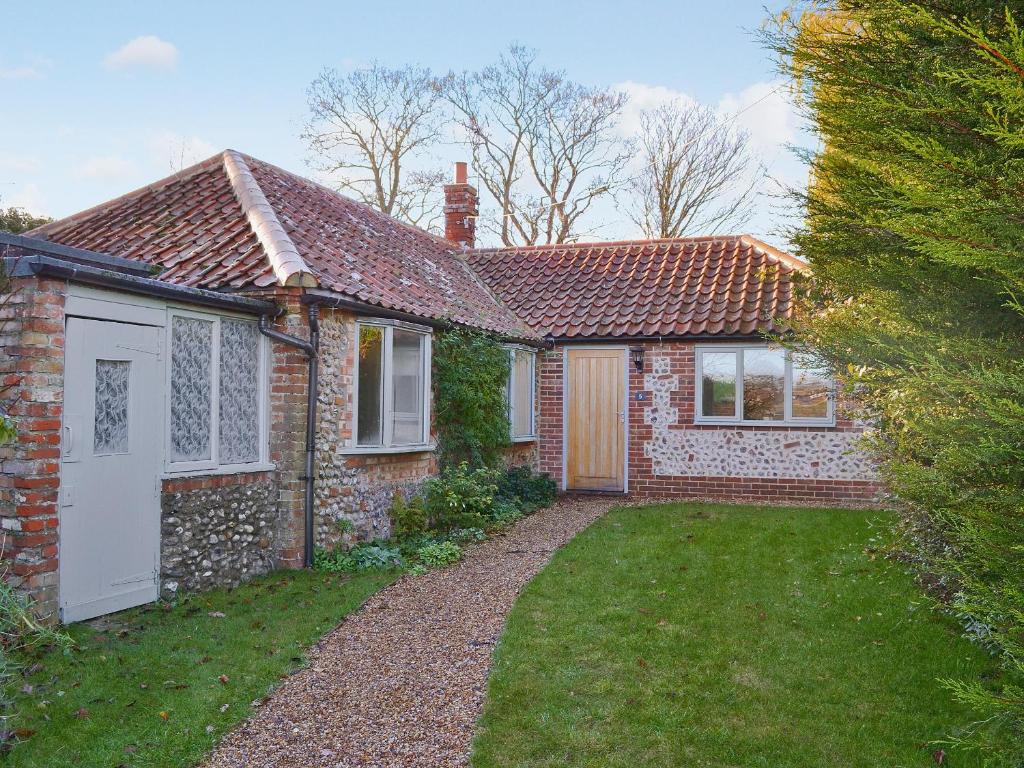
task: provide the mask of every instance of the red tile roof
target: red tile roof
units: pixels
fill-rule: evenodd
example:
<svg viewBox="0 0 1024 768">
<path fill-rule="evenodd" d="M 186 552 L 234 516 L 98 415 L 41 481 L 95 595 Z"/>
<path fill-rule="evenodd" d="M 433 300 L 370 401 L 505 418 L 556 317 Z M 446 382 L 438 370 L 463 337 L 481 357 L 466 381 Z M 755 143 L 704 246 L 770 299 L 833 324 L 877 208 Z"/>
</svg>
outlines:
<svg viewBox="0 0 1024 768">
<path fill-rule="evenodd" d="M 227 150 L 179 173 L 124 196 L 37 229 L 30 234 L 59 243 L 143 261 L 162 267 L 161 280 L 194 287 L 229 290 L 280 284 L 315 285 L 378 307 L 523 337 L 533 335 L 469 268 L 462 253 L 448 241 L 393 219 L 322 186 L 249 156 Z"/>
<path fill-rule="evenodd" d="M 585 243 L 471 251 L 470 265 L 511 309 L 537 332 L 559 338 L 753 335 L 758 332 L 782 330 L 793 310 L 793 273 L 807 269 L 803 262 L 749 236 L 748 235 L 609 243 Z"/>
</svg>

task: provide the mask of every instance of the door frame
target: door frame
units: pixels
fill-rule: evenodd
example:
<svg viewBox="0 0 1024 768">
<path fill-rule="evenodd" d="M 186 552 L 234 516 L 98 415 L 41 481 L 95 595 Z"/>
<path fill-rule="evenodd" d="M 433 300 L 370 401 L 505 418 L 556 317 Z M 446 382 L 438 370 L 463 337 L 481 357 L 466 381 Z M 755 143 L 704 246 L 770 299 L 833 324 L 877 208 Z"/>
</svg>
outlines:
<svg viewBox="0 0 1024 768">
<path fill-rule="evenodd" d="M 621 350 L 623 362 L 623 486 L 622 493 L 629 493 L 630 414 L 629 409 L 630 398 L 629 383 L 629 344 L 591 344 L 583 343 L 562 343 L 562 377 L 561 390 L 562 410 L 562 427 L 561 476 L 560 487 L 562 491 L 567 491 L 568 470 L 569 414 L 569 349 Z"/>
</svg>

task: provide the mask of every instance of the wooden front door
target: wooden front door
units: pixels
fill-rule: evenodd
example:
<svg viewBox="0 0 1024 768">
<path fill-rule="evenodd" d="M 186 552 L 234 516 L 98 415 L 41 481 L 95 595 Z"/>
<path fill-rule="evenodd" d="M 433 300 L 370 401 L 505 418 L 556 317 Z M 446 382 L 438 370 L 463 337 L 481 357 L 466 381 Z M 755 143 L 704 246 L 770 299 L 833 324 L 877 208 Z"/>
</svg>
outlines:
<svg viewBox="0 0 1024 768">
<path fill-rule="evenodd" d="M 624 375 L 625 353 L 623 349 L 571 349 L 567 350 L 567 386 L 565 394 L 567 405 L 566 481 L 568 490 L 624 491 L 625 409 Z"/>
</svg>

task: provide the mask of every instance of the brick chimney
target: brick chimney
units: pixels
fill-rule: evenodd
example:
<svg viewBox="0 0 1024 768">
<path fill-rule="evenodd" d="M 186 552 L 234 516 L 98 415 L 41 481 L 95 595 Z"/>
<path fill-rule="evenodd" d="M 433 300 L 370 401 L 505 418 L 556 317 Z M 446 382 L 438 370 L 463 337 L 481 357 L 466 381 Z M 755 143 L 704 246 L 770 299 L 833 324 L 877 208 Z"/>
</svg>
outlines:
<svg viewBox="0 0 1024 768">
<path fill-rule="evenodd" d="M 479 196 L 476 188 L 468 183 L 467 162 L 455 162 L 455 182 L 444 186 L 445 239 L 471 250 L 475 245 L 475 234 L 476 218 L 479 212 Z"/>
</svg>

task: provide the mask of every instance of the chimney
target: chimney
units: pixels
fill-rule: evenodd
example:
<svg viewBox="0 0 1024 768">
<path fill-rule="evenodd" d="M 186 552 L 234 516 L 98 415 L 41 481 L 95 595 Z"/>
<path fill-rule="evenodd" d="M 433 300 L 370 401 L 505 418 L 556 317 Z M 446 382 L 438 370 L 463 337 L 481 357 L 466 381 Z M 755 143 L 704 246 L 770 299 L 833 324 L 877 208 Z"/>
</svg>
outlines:
<svg viewBox="0 0 1024 768">
<path fill-rule="evenodd" d="M 476 218 L 479 212 L 479 197 L 476 188 L 468 183 L 467 162 L 455 162 L 455 182 L 444 186 L 445 238 L 461 246 L 465 249 L 472 249 L 475 245 L 475 234 Z"/>
</svg>

